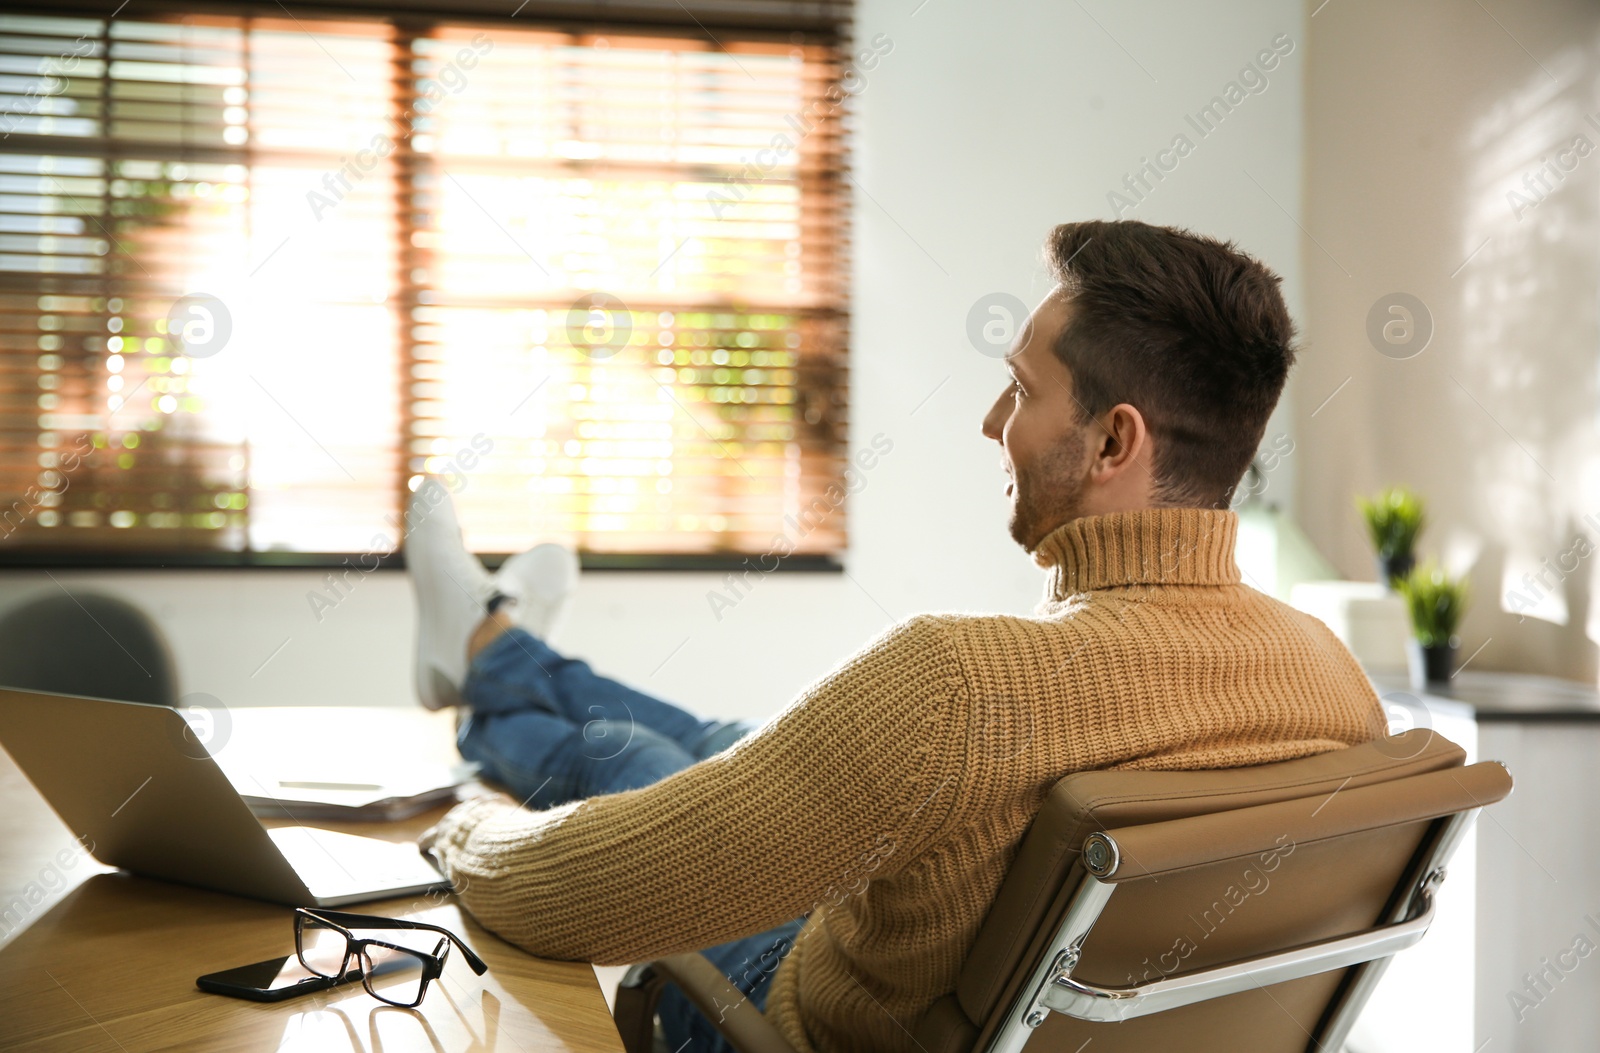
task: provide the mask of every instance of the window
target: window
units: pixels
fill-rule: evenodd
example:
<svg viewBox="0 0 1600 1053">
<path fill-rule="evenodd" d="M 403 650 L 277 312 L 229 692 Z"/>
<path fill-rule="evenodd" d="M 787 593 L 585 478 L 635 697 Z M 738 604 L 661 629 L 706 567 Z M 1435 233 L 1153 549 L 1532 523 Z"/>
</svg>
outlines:
<svg viewBox="0 0 1600 1053">
<path fill-rule="evenodd" d="M 556 537 L 600 559 L 661 561 L 783 552 L 830 557 L 843 548 L 848 307 L 840 44 L 824 35 L 737 31 L 541 28 L 534 24 L 316 18 L 279 9 L 279 18 L 182 14 L 109 19 L 0 14 L 0 559 L 296 562 L 337 554 L 390 554 L 402 539 L 404 502 L 425 471 L 447 478 L 474 550 L 505 554 Z"/>
</svg>

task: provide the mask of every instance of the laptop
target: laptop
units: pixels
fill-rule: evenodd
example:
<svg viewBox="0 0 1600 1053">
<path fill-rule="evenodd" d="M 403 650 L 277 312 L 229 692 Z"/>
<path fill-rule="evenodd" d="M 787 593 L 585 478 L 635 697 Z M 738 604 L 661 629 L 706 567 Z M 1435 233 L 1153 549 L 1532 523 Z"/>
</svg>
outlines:
<svg viewBox="0 0 1600 1053">
<path fill-rule="evenodd" d="M 265 829 L 177 710 L 162 706 L 0 687 L 0 744 L 95 859 L 138 874 L 294 906 L 336 906 L 420 893 L 449 886 L 438 870 L 412 843 L 396 843 L 297 825 Z"/>
</svg>

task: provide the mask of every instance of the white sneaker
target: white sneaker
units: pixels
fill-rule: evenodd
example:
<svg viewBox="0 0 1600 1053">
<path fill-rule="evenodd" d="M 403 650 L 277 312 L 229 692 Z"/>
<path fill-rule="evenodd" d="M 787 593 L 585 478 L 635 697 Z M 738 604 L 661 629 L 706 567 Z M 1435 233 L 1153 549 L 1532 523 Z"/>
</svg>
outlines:
<svg viewBox="0 0 1600 1053">
<path fill-rule="evenodd" d="M 468 669 L 467 648 L 472 632 L 486 616 L 486 605 L 496 586 L 486 570 L 465 548 L 449 491 L 436 479 L 430 476 L 415 490 L 408 507 L 404 550 L 408 572 L 416 595 L 418 626 L 414 672 L 415 686 L 420 702 L 431 711 L 462 703 L 460 691 Z"/>
<path fill-rule="evenodd" d="M 517 626 L 548 643 L 559 623 L 578 581 L 580 570 L 578 558 L 571 548 L 557 543 L 542 543 L 505 561 L 493 578 L 494 588 L 515 600 L 510 613 Z"/>
</svg>

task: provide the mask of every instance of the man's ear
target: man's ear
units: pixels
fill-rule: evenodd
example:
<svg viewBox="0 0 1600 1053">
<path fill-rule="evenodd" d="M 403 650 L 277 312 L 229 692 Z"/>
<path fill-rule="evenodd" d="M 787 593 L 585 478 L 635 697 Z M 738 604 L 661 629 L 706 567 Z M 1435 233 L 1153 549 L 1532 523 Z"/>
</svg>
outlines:
<svg viewBox="0 0 1600 1053">
<path fill-rule="evenodd" d="M 1093 470 L 1104 482 L 1134 465 L 1144 453 L 1149 441 L 1148 428 L 1137 408 L 1128 403 L 1120 403 L 1099 417 L 1100 433 Z"/>
</svg>

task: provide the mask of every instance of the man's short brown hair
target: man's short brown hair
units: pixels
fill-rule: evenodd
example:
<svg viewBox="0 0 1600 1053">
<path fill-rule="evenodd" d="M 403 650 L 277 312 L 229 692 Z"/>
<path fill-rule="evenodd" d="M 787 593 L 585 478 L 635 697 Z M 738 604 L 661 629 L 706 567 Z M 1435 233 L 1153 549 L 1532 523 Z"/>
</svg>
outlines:
<svg viewBox="0 0 1600 1053">
<path fill-rule="evenodd" d="M 1156 498 L 1164 504 L 1224 507 L 1257 451 L 1294 359 L 1294 330 L 1275 273 L 1231 244 L 1183 230 L 1130 221 L 1090 221 L 1057 226 L 1047 239 L 1047 262 L 1070 302 L 1070 318 L 1053 349 L 1070 371 L 1080 411 L 1090 419 L 1125 401 L 1140 410 L 1156 442 Z"/>
</svg>

